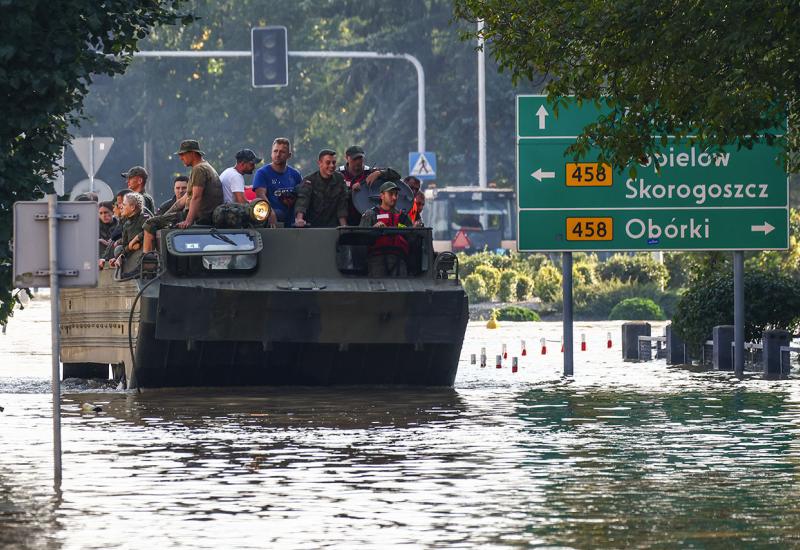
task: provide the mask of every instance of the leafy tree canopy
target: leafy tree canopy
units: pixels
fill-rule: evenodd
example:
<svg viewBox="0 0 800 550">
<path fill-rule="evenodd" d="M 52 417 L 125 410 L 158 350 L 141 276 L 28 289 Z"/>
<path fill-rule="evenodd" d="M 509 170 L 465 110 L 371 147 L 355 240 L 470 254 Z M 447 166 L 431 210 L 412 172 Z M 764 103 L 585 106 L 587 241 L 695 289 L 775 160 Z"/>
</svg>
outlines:
<svg viewBox="0 0 800 550">
<path fill-rule="evenodd" d="M 173 23 L 179 19 L 193 20 L 180 11 L 183 0 L 27 0 L 0 0 L 0 95 L 3 99 L 3 115 L 0 119 L 0 323 L 4 323 L 13 309 L 11 274 L 12 205 L 16 201 L 37 198 L 36 190 L 53 190 L 48 182 L 55 174 L 55 165 L 63 146 L 69 139 L 69 128 L 80 123 L 83 103 L 95 75 L 111 75 L 123 73 L 139 40 L 147 36 L 152 26 Z"/>
<path fill-rule="evenodd" d="M 529 80 L 542 73 L 551 78 L 545 88 L 551 100 L 563 107 L 566 95 L 574 95 L 580 101 L 606 101 L 611 112 L 586 128 L 570 152 L 580 156 L 593 146 L 600 149 L 604 159 L 619 167 L 658 151 L 666 142 L 651 136 L 668 134 L 687 139 L 696 146 L 714 148 L 730 143 L 746 148 L 761 140 L 771 142 L 789 116 L 789 128 L 781 144 L 791 172 L 798 170 L 798 114 L 796 109 L 800 82 L 800 64 L 797 57 L 800 50 L 800 3 L 791 0 L 606 0 L 552 2 L 548 0 L 455 0 L 455 15 L 461 19 L 486 21 L 483 33 L 502 69 L 509 70 L 515 81 Z"/>
</svg>

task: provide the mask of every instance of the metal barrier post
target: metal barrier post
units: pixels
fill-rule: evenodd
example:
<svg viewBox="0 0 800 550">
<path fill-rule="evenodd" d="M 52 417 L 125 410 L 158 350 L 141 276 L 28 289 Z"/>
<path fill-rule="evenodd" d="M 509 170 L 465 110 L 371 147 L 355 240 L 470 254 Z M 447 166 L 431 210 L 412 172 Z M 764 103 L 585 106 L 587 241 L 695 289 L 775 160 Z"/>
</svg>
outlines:
<svg viewBox="0 0 800 550">
<path fill-rule="evenodd" d="M 60 347 L 60 304 L 58 247 L 58 218 L 57 195 L 51 193 L 47 196 L 48 204 L 49 256 L 49 271 L 51 310 L 51 348 L 52 360 L 51 383 L 53 410 L 53 429 L 54 483 L 56 490 L 60 488 L 62 478 L 61 447 L 60 381 L 60 359 L 59 355 Z"/>
</svg>

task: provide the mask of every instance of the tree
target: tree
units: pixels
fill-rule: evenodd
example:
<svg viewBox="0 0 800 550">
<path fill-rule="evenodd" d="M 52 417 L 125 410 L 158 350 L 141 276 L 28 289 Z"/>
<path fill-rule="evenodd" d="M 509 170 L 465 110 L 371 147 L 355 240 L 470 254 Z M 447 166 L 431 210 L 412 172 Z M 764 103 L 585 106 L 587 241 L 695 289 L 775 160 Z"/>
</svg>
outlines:
<svg viewBox="0 0 800 550">
<path fill-rule="evenodd" d="M 796 60 L 800 45 L 800 3 L 790 0 L 609 0 L 552 2 L 547 0 L 455 0 L 455 15 L 461 19 L 486 21 L 483 34 L 501 68 L 510 72 L 514 81 L 530 80 L 543 73 L 549 80 L 545 88 L 550 99 L 563 108 L 566 95 L 574 94 L 578 101 L 607 102 L 611 112 L 586 128 L 570 151 L 579 157 L 592 148 L 599 148 L 603 159 L 620 168 L 657 151 L 667 142 L 651 136 L 672 135 L 700 147 L 715 149 L 727 144 L 748 148 L 761 140 L 771 144 L 789 116 L 789 128 L 781 144 L 791 172 L 798 169 L 798 122 L 797 101 L 800 88 L 800 63 Z"/>
<path fill-rule="evenodd" d="M 33 199 L 45 192 L 52 192 L 50 181 L 55 175 L 55 165 L 63 146 L 69 139 L 69 126 L 78 126 L 82 118 L 82 106 L 90 85 L 98 75 L 116 75 L 124 72 L 138 43 L 156 25 L 173 23 L 180 19 L 187 23 L 193 19 L 180 11 L 183 0 L 36 0 L 15 1 L 0 0 L 0 95 L 3 99 L 3 115 L 0 119 L 0 323 L 5 323 L 13 308 L 11 272 L 12 204 L 16 201 Z"/>
</svg>

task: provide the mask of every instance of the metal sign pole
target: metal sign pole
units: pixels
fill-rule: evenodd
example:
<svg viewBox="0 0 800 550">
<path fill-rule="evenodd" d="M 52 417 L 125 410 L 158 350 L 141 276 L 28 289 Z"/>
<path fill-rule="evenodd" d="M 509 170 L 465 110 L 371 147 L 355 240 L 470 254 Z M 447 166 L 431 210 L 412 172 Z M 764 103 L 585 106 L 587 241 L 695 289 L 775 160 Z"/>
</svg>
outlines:
<svg viewBox="0 0 800 550">
<path fill-rule="evenodd" d="M 54 482 L 56 489 L 60 487 L 62 477 L 61 448 L 60 380 L 60 363 L 59 359 L 60 341 L 59 327 L 60 323 L 60 305 L 58 253 L 58 218 L 57 197 L 55 193 L 48 196 L 49 261 L 49 270 L 51 310 L 51 345 L 52 363 L 51 382 L 53 409 L 54 475 Z"/>
<path fill-rule="evenodd" d="M 571 376 L 574 374 L 573 361 L 573 303 L 572 252 L 563 252 L 562 257 L 563 306 L 563 328 L 564 376 Z"/>
<path fill-rule="evenodd" d="M 95 175 L 94 156 L 94 137 L 92 133 L 89 139 L 89 162 L 90 168 L 89 172 L 90 188 L 90 192 L 94 193 L 94 179 Z"/>
<path fill-rule="evenodd" d="M 734 251 L 733 256 L 734 282 L 734 372 L 737 377 L 742 378 L 744 373 L 744 330 L 745 316 L 744 293 L 744 251 Z"/>
</svg>

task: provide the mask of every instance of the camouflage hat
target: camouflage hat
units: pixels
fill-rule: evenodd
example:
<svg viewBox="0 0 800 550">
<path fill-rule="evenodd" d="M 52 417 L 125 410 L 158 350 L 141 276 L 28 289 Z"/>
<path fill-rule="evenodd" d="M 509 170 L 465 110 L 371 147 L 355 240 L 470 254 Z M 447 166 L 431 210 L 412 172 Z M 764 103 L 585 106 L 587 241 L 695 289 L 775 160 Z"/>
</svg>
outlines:
<svg viewBox="0 0 800 550">
<path fill-rule="evenodd" d="M 251 162 L 255 164 L 260 163 L 263 159 L 256 156 L 256 155 L 252 150 L 248 149 L 244 149 L 236 153 L 235 158 L 238 162 Z"/>
<path fill-rule="evenodd" d="M 178 151 L 173 154 L 179 155 L 190 152 L 197 152 L 199 155 L 204 156 L 204 153 L 200 150 L 198 141 L 194 140 L 183 140 L 181 143 Z"/>
<path fill-rule="evenodd" d="M 134 177 L 141 177 L 145 182 L 148 178 L 148 173 L 144 167 L 136 165 L 132 167 L 127 171 L 121 173 L 121 176 L 127 179 Z"/>
<path fill-rule="evenodd" d="M 386 181 L 388 182 L 383 183 L 379 189 L 380 194 L 381 193 L 394 190 L 399 191 L 399 187 L 395 182 L 391 181 Z"/>
<path fill-rule="evenodd" d="M 364 157 L 365 153 L 362 147 L 354 145 L 348 148 L 345 153 L 346 157 L 353 158 L 357 158 Z"/>
<path fill-rule="evenodd" d="M 233 229 L 247 227 L 249 222 L 248 209 L 246 205 L 233 202 L 229 203 L 224 203 L 216 207 L 213 212 L 212 217 L 213 224 L 216 228 L 223 229 Z"/>
</svg>

